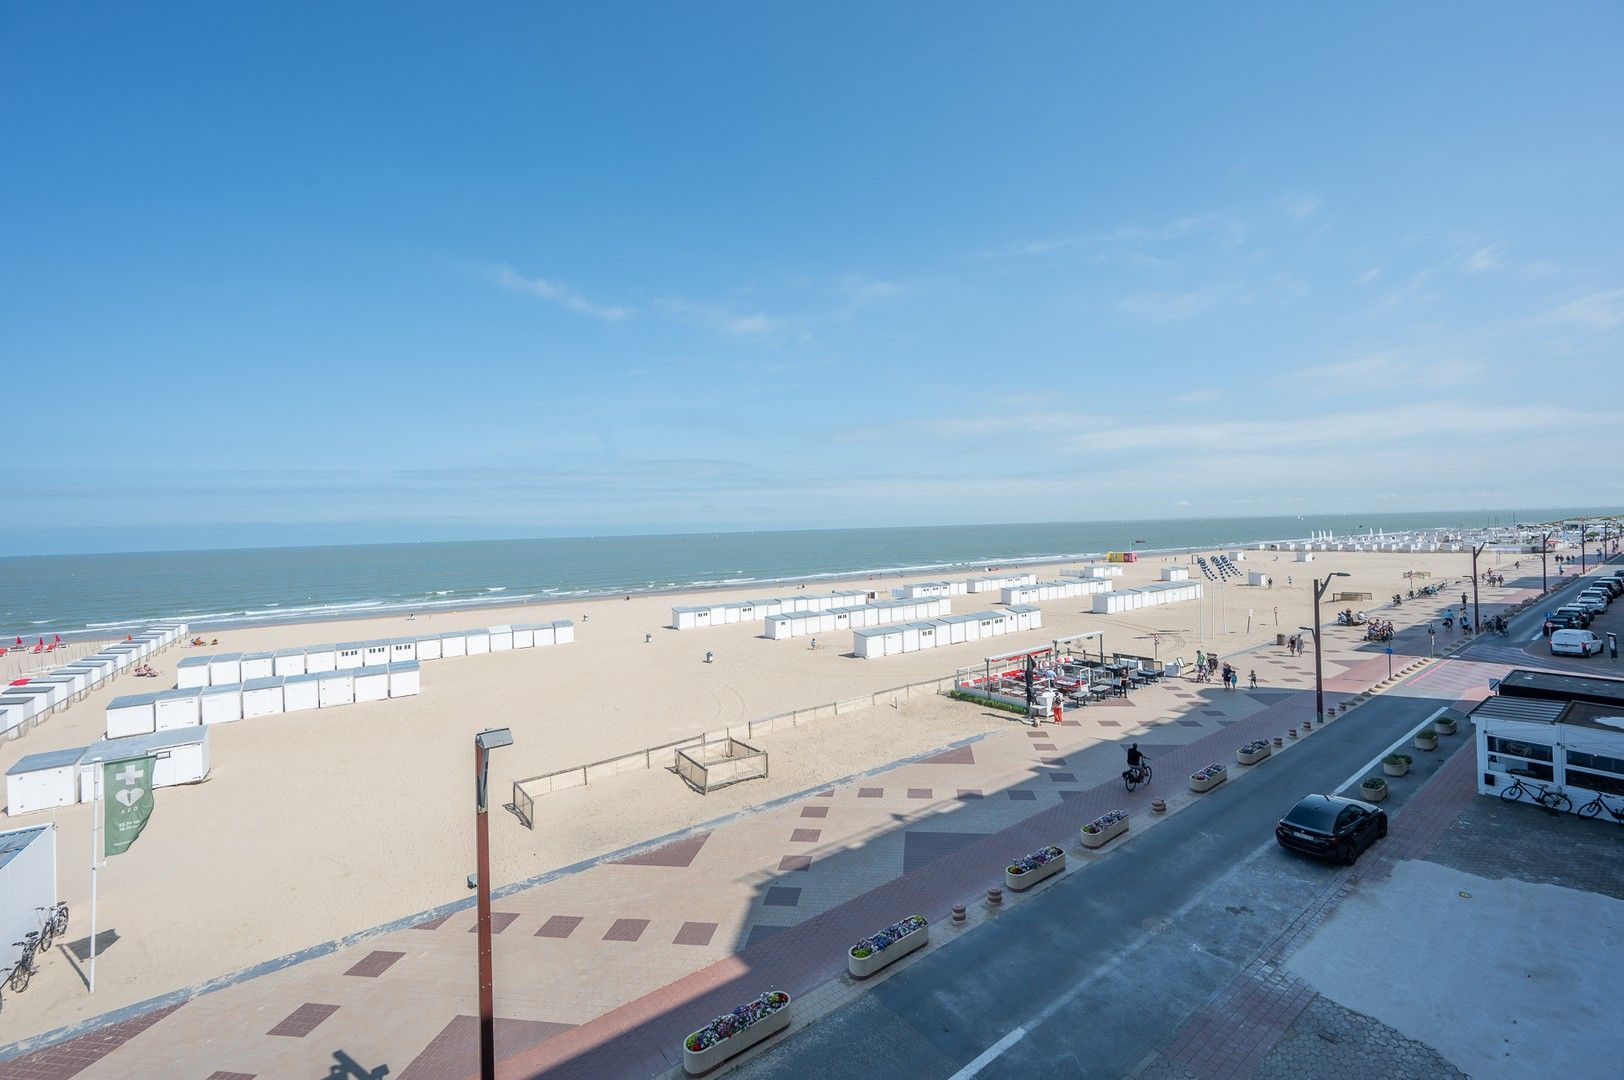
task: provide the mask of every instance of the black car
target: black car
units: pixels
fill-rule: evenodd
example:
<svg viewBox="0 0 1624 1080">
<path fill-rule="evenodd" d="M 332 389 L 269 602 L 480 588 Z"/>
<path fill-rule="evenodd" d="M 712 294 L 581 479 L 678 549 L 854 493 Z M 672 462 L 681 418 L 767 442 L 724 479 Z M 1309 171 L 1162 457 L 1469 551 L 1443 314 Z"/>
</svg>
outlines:
<svg viewBox="0 0 1624 1080">
<path fill-rule="evenodd" d="M 1360 853 L 1387 834 L 1388 825 L 1386 813 L 1374 805 L 1345 797 L 1315 794 L 1304 797 L 1276 826 L 1276 837 L 1282 847 L 1307 854 L 1352 864 Z"/>
<path fill-rule="evenodd" d="M 1558 612 L 1552 614 L 1549 621 L 1553 629 L 1585 629 L 1585 622 L 1578 614 Z"/>
<path fill-rule="evenodd" d="M 1569 605 L 1558 609 L 1556 614 L 1570 617 L 1577 620 L 1577 628 L 1588 628 L 1594 617 L 1593 613 L 1588 610 L 1575 606 Z"/>
</svg>

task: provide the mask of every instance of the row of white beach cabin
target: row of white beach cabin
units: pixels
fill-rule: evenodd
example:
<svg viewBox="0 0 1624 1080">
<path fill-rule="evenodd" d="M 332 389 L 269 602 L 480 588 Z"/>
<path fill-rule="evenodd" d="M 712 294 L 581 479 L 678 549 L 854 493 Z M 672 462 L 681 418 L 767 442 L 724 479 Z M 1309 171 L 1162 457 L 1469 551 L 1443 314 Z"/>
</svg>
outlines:
<svg viewBox="0 0 1624 1080">
<path fill-rule="evenodd" d="M 1110 590 L 1112 584 L 1106 579 L 1061 578 L 1051 581 L 1042 581 L 1026 586 L 1004 588 L 1001 592 L 1001 602 L 1006 605 L 1017 604 L 1031 604 L 1051 600 L 1102 593 Z"/>
<path fill-rule="evenodd" d="M 898 625 L 854 630 L 853 653 L 860 658 L 875 658 L 953 645 L 1042 627 L 1042 609 L 1027 605 L 1016 605 L 1004 610 L 990 610 Z"/>
<path fill-rule="evenodd" d="M 676 606 L 671 609 L 671 627 L 678 630 L 699 629 L 728 624 L 764 621 L 770 616 L 800 612 L 819 612 L 866 605 L 874 598 L 869 591 L 852 590 L 823 594 L 804 594 L 700 606 Z"/>
<path fill-rule="evenodd" d="M 967 589 L 969 593 L 999 592 L 1004 589 L 1034 585 L 1037 580 L 1036 574 L 1031 572 L 1021 572 L 1021 573 L 973 577 L 967 579 Z"/>
<path fill-rule="evenodd" d="M 106 738 L 116 739 L 305 710 L 326 708 L 417 695 L 420 691 L 420 665 L 415 661 L 381 666 L 256 678 L 240 683 L 184 688 L 115 698 L 106 708 Z"/>
<path fill-rule="evenodd" d="M 6 772 L 7 814 L 11 816 L 80 803 L 91 803 L 96 797 L 96 777 L 103 764 L 145 757 L 153 757 L 153 788 L 159 788 L 199 782 L 206 778 L 210 769 L 208 730 L 195 728 L 186 730 L 161 731 L 128 739 L 105 739 L 90 746 L 41 753 L 22 758 Z"/>
<path fill-rule="evenodd" d="M 1204 585 L 1199 582 L 1184 581 L 1180 582 L 1155 582 L 1136 589 L 1108 591 L 1095 595 L 1093 610 L 1094 614 L 1113 614 L 1148 607 L 1199 599 L 1204 595 Z"/>
<path fill-rule="evenodd" d="M 764 636 L 774 640 L 827 632 L 900 623 L 943 616 L 951 613 L 951 601 L 945 597 L 903 600 L 879 601 L 871 604 L 818 611 L 807 611 L 771 615 L 766 618 Z"/>
<path fill-rule="evenodd" d="M 165 624 L 148 628 L 102 650 L 42 674 L 29 676 L 14 685 L 0 687 L 0 733 L 22 734 L 29 722 L 49 713 L 59 706 L 81 697 L 125 669 L 178 640 L 187 632 L 186 624 Z"/>
<path fill-rule="evenodd" d="M 290 648 L 271 652 L 237 653 L 185 657 L 177 667 L 177 688 L 184 689 L 241 684 L 258 679 L 382 667 L 415 662 L 572 643 L 574 639 L 573 621 L 560 620 L 549 623 L 508 625 L 403 638 Z"/>
<path fill-rule="evenodd" d="M 917 599 L 935 597 L 948 597 L 967 594 L 969 581 L 960 580 L 912 584 L 893 588 L 892 593 L 895 599 Z"/>
</svg>

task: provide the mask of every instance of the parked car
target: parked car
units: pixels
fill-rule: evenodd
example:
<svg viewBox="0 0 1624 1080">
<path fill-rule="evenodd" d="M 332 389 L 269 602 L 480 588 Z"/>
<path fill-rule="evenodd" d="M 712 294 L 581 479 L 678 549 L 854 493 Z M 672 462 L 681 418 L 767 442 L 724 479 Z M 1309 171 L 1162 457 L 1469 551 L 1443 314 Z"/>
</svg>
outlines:
<svg viewBox="0 0 1624 1080">
<path fill-rule="evenodd" d="M 1574 606 L 1592 613 L 1593 617 L 1604 613 L 1608 606 L 1607 602 L 1592 594 L 1590 595 L 1582 595 L 1575 599 Z"/>
<path fill-rule="evenodd" d="M 1598 587 L 1605 588 L 1613 598 L 1617 598 L 1624 594 L 1624 579 L 1613 577 L 1598 579 Z"/>
<path fill-rule="evenodd" d="M 1559 612 L 1552 614 L 1549 620 L 1554 630 L 1569 629 L 1582 629 L 1585 623 L 1579 615 L 1572 613 Z"/>
<path fill-rule="evenodd" d="M 1340 796 L 1316 794 L 1305 796 L 1276 825 L 1276 837 L 1281 846 L 1290 850 L 1351 864 L 1378 839 L 1386 836 L 1388 825 L 1386 813 L 1375 805 Z"/>
<path fill-rule="evenodd" d="M 1591 631 L 1582 629 L 1562 629 L 1554 632 L 1550 640 L 1550 651 L 1552 655 L 1574 655 L 1585 657 L 1602 654 L 1604 641 Z"/>
<path fill-rule="evenodd" d="M 1566 605 L 1557 610 L 1556 614 L 1575 620 L 1580 628 L 1587 628 L 1593 620 L 1594 614 L 1587 609 L 1581 608 L 1575 605 Z"/>
</svg>

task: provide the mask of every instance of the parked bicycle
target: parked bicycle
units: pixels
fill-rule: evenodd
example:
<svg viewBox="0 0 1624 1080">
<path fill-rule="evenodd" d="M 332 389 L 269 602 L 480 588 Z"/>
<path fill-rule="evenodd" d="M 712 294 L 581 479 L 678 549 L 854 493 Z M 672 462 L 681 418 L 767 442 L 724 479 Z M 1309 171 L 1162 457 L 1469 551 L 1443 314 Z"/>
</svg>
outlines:
<svg viewBox="0 0 1624 1080">
<path fill-rule="evenodd" d="M 1598 816 L 1604 811 L 1616 821 L 1624 824 L 1624 810 L 1611 804 L 1598 793 L 1590 802 L 1581 806 L 1577 812 L 1581 817 L 1594 818 Z"/>
<path fill-rule="evenodd" d="M 8 981 L 13 991 L 19 993 L 25 990 L 31 976 L 34 972 L 33 961 L 40 939 L 40 933 L 31 931 L 25 934 L 23 940 L 12 944 L 21 947 L 22 953 L 10 973 Z"/>
<path fill-rule="evenodd" d="M 35 908 L 43 915 L 40 936 L 39 952 L 44 953 L 49 950 L 54 938 L 67 932 L 69 918 L 68 905 L 64 902 L 59 902 L 53 906 Z"/>
<path fill-rule="evenodd" d="M 1548 808 L 1571 812 L 1573 808 L 1571 799 L 1565 794 L 1530 781 L 1525 784 L 1524 778 L 1518 776 L 1512 786 L 1500 790 L 1500 797 L 1507 802 L 1519 801 L 1525 796 L 1530 800 Z"/>
</svg>

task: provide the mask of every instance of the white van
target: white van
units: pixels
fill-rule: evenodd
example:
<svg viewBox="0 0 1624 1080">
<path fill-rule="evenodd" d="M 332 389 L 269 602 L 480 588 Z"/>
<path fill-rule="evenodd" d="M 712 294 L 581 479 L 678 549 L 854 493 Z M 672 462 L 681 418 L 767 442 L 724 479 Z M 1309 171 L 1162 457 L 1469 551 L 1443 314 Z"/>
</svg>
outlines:
<svg viewBox="0 0 1624 1080">
<path fill-rule="evenodd" d="M 1550 651 L 1552 655 L 1566 654 L 1587 657 L 1600 654 L 1603 649 L 1603 642 L 1598 636 L 1588 630 L 1574 629 L 1561 629 L 1552 633 L 1550 641 Z"/>
</svg>

